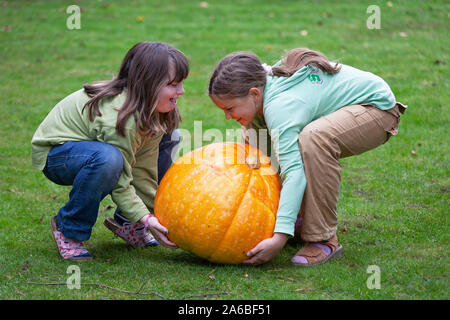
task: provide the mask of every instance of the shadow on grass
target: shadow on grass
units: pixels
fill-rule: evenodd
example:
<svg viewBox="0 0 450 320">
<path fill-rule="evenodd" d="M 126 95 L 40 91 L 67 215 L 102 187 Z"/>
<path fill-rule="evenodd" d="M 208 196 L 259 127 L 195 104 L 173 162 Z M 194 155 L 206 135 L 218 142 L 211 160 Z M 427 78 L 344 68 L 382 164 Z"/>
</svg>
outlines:
<svg viewBox="0 0 450 320">
<path fill-rule="evenodd" d="M 207 270 L 216 268 L 220 269 L 224 268 L 241 269 L 266 268 L 283 267 L 290 266 L 289 259 L 303 246 L 299 244 L 288 244 L 278 256 L 268 263 L 260 266 L 253 266 L 241 264 L 227 264 L 215 263 L 199 257 L 191 253 L 181 249 L 168 249 L 160 245 L 155 247 L 137 248 L 133 248 L 124 242 L 112 240 L 113 241 L 99 241 L 90 245 L 90 250 L 95 257 L 93 261 L 105 262 L 130 263 L 126 260 L 131 260 L 136 264 L 145 263 L 149 262 L 166 268 L 181 267 L 188 269 L 198 267 Z"/>
<path fill-rule="evenodd" d="M 133 259 L 136 261 L 140 260 L 147 261 L 158 264 L 174 264 L 174 263 L 186 265 L 199 266 L 212 266 L 214 264 L 181 249 L 173 249 L 165 248 L 161 245 L 153 247 L 138 248 L 134 248 L 122 241 L 118 240 L 110 240 L 106 241 L 99 241 L 91 245 L 91 251 L 99 260 L 118 259 L 120 260 L 128 258 Z"/>
</svg>

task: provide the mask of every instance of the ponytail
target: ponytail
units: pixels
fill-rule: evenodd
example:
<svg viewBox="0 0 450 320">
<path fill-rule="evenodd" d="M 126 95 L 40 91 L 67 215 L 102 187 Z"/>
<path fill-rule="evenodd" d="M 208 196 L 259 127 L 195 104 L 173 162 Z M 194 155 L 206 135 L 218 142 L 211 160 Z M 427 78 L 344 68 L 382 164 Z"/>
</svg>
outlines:
<svg viewBox="0 0 450 320">
<path fill-rule="evenodd" d="M 312 50 L 305 48 L 297 48 L 289 51 L 286 57 L 282 59 L 281 65 L 272 68 L 273 75 L 280 77 L 289 77 L 306 65 L 312 65 L 316 67 L 326 73 L 331 74 L 335 74 L 339 72 L 341 68 L 337 62 L 333 67 L 327 58 L 321 53 L 317 51 Z"/>
</svg>

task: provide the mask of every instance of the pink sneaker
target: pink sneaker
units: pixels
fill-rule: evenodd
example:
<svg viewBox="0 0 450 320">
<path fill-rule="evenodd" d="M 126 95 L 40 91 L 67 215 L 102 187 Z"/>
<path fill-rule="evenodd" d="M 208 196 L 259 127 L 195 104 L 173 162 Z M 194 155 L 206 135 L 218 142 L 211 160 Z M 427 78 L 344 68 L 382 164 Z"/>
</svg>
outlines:
<svg viewBox="0 0 450 320">
<path fill-rule="evenodd" d="M 147 231 L 145 226 L 141 223 L 137 223 L 133 224 L 126 222 L 121 225 L 116 219 L 108 217 L 104 221 L 104 225 L 113 232 L 113 233 L 121 238 L 133 247 L 139 247 L 156 246 L 160 243 Z"/>
<path fill-rule="evenodd" d="M 65 237 L 59 230 L 58 232 L 56 216 L 53 216 L 50 221 L 50 226 L 55 240 L 58 248 L 59 252 L 63 259 L 74 260 L 89 260 L 94 257 L 85 249 L 83 242 L 76 242 L 70 239 Z"/>
</svg>

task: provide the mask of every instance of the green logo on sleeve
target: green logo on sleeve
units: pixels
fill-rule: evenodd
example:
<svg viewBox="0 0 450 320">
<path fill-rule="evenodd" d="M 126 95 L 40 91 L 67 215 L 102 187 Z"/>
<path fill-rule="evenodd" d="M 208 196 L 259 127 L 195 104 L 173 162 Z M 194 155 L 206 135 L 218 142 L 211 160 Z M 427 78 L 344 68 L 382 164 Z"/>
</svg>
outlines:
<svg viewBox="0 0 450 320">
<path fill-rule="evenodd" d="M 323 80 L 319 74 L 317 73 L 319 72 L 317 69 L 316 71 L 312 71 L 311 74 L 308 75 L 308 79 L 314 84 L 323 84 Z"/>
</svg>

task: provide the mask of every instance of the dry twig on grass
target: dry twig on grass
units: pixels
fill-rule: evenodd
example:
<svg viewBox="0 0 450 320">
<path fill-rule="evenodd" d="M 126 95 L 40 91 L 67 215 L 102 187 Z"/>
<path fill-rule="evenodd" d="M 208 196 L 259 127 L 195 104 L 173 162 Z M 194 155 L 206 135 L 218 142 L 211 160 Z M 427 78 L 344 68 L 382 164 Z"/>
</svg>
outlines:
<svg viewBox="0 0 450 320">
<path fill-rule="evenodd" d="M 104 288 L 117 291 L 123 293 L 127 294 L 146 295 L 155 295 L 163 299 L 165 299 L 166 298 L 162 295 L 156 292 L 141 292 L 141 291 L 146 283 L 143 284 L 138 291 L 129 291 L 120 289 L 103 284 L 97 283 L 80 283 L 80 285 L 89 286 L 96 286 L 102 288 Z M 37 285 L 56 286 L 67 285 L 67 283 L 47 283 L 31 282 L 27 282 L 27 284 Z"/>
</svg>

